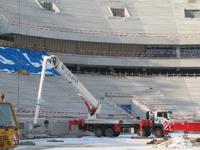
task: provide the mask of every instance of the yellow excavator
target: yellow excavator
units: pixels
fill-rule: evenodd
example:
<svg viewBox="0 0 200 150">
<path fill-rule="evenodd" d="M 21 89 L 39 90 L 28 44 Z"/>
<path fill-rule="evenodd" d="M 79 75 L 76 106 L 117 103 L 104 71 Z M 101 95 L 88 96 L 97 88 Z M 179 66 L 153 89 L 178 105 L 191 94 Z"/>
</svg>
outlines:
<svg viewBox="0 0 200 150">
<path fill-rule="evenodd" d="M 9 150 L 15 148 L 19 143 L 19 129 L 16 117 L 16 114 L 11 103 L 4 100 L 4 93 L 0 92 L 0 150 Z"/>
</svg>

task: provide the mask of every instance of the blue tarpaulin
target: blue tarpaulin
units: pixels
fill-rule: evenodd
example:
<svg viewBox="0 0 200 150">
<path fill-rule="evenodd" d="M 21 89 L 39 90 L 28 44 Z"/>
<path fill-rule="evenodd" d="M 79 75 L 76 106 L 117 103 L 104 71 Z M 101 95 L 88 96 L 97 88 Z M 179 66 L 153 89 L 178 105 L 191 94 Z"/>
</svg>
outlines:
<svg viewBox="0 0 200 150">
<path fill-rule="evenodd" d="M 132 110 L 131 105 L 123 105 L 125 104 L 122 105 L 118 104 L 118 106 L 119 106 L 128 113 L 131 114 L 132 112 Z"/>
<path fill-rule="evenodd" d="M 48 55 L 47 52 L 43 51 L 31 51 L 27 49 L 20 49 L 12 48 L 0 47 L 0 71 L 2 71 L 12 73 L 22 70 L 26 70 L 29 74 L 40 74 L 41 72 L 42 66 L 43 56 Z M 47 69 L 46 74 L 51 75 L 58 75 L 58 73 L 53 69 Z"/>
</svg>

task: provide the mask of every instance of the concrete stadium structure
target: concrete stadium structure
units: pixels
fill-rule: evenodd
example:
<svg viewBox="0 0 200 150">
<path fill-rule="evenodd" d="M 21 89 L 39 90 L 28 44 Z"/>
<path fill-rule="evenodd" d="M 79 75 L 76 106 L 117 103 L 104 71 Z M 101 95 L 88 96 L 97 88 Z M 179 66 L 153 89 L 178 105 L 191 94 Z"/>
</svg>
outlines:
<svg viewBox="0 0 200 150">
<path fill-rule="evenodd" d="M 113 109 L 113 104 L 125 104 L 131 105 L 132 114 L 136 117 L 135 115 L 142 117 L 143 114 L 137 114 L 137 109 L 132 102 L 133 96 L 137 97 L 151 109 L 169 110 L 173 111 L 173 115 L 174 119 L 183 120 L 196 120 L 195 116 L 199 119 L 199 113 L 200 104 L 199 99 L 200 81 L 199 77 L 142 77 L 99 75 L 81 75 L 76 75 L 80 80 L 92 93 L 97 99 L 103 103 L 102 117 L 121 118 L 127 118 L 128 116 L 120 110 Z M 81 99 L 68 83 L 63 82 L 62 78 L 58 76 L 56 77 L 49 76 L 46 80 L 43 96 L 43 100 L 40 117 L 40 121 L 42 125 L 44 120 L 46 119 L 50 121 L 50 127 L 49 132 L 54 135 L 63 134 L 69 134 L 67 126 L 67 120 L 73 118 L 83 118 L 87 116 L 87 111 Z M 21 123 L 25 123 L 23 131 L 27 134 L 35 131 L 25 126 L 32 124 L 32 121 L 36 103 L 37 92 L 39 83 L 39 75 L 24 75 L 4 73 L 0 73 L 1 77 L 0 82 L 1 90 L 5 91 L 7 98 L 13 100 Z M 55 129 L 58 124 L 60 123 L 60 128 Z"/>
<path fill-rule="evenodd" d="M 199 23 L 200 0 L 168 0 L 164 2 L 160 0 L 142 0 L 137 1 L 125 0 L 100 0 L 94 1 L 86 0 L 82 1 L 64 0 L 55 1 L 51 0 L 24 0 L 7 2 L 6 0 L 0 2 L 1 7 L 0 14 L 0 31 L 2 43 L 9 46 L 30 48 L 33 49 L 43 49 L 51 52 L 87 55 L 144 57 L 168 57 L 172 58 L 187 57 L 197 57 L 200 55 L 199 50 L 200 33 L 199 29 L 200 21 Z"/>
<path fill-rule="evenodd" d="M 96 0 L 94 1 L 88 0 L 16 0 L 10 1 L 0 0 L 0 45 L 4 46 L 20 48 L 28 48 L 32 50 L 44 50 L 59 56 L 65 64 L 78 73 L 99 72 L 106 74 L 119 75 L 124 74 L 124 76 L 96 75 L 78 74 L 78 77 L 86 86 L 99 100 L 103 102 L 103 113 L 104 117 L 109 116 L 121 118 L 126 116 L 122 110 L 113 110 L 112 108 L 116 103 L 131 105 L 133 115 L 135 108 L 132 102 L 132 96 L 136 96 L 152 109 L 156 107 L 162 109 L 172 110 L 175 117 L 187 117 L 194 120 L 194 115 L 199 114 L 199 77 L 172 77 L 150 76 L 140 77 L 141 74 L 175 74 L 184 73 L 185 76 L 192 76 L 200 73 L 200 0 Z M 69 118 L 86 117 L 87 112 L 81 100 L 71 88 L 67 85 L 58 77 L 47 77 L 47 82 L 45 83 L 44 100 L 42 108 L 41 122 L 46 118 L 51 120 L 50 125 L 51 135 L 64 135 L 69 133 L 66 122 Z M 37 132 L 29 127 L 32 122 L 39 82 L 39 75 L 25 75 L 0 73 L 0 87 L 5 92 L 8 99 L 12 99 L 17 109 L 21 124 L 25 122 L 22 134 Z M 44 126 L 40 133 L 45 131 Z M 133 77 L 127 76 L 129 72 Z M 135 74 L 139 75 L 135 78 Z"/>
<path fill-rule="evenodd" d="M 199 16 L 195 16 L 191 19 L 185 15 L 185 10 L 199 10 L 199 0 L 168 0 L 164 2 L 160 0 L 143 0 L 139 1 L 129 0 L 121 1 L 123 0 L 100 0 L 92 1 L 88 0 L 80 1 L 66 0 L 52 1 L 58 8 L 60 12 L 51 11 L 44 8 L 41 4 L 42 0 L 21 0 L 19 5 L 19 1 L 14 1 L 8 2 L 5 0 L 1 0 L 1 25 L 2 23 L 1 33 L 7 34 L 11 33 L 50 38 L 72 40 L 116 43 L 139 44 L 168 44 L 172 45 L 187 44 L 199 44 L 200 37 L 199 34 Z M 115 16 L 111 10 L 112 8 L 125 9 L 129 15 L 124 14 L 124 16 Z M 49 0 L 43 0 L 43 1 L 52 2 Z"/>
</svg>

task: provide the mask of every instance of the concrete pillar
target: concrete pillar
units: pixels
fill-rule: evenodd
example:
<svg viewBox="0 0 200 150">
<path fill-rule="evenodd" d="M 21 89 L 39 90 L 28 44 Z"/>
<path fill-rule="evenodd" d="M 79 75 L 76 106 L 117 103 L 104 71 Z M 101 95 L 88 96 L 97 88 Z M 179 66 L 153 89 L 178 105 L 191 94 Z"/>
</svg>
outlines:
<svg viewBox="0 0 200 150">
<path fill-rule="evenodd" d="M 113 75 L 114 73 L 114 68 L 112 67 L 107 68 L 109 69 L 109 73 Z"/>
<path fill-rule="evenodd" d="M 110 66 L 109 69 L 109 71 L 113 71 L 113 67 Z"/>
<path fill-rule="evenodd" d="M 181 46 L 177 46 L 176 49 L 176 54 L 177 58 L 180 58 L 180 52 L 181 54 L 180 47 Z"/>
<path fill-rule="evenodd" d="M 180 70 L 180 68 L 177 67 L 176 70 L 178 73 Z"/>
<path fill-rule="evenodd" d="M 76 67 L 77 74 L 78 73 L 80 73 L 81 68 L 78 64 Z"/>
<path fill-rule="evenodd" d="M 142 68 L 142 71 L 145 72 L 146 72 L 147 69 L 146 68 Z"/>
</svg>

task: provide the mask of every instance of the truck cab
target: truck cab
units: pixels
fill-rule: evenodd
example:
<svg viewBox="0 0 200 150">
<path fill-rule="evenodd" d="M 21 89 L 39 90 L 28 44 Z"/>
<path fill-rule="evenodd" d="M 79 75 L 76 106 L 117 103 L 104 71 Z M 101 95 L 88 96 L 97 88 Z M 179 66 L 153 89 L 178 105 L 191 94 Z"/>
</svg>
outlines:
<svg viewBox="0 0 200 150">
<path fill-rule="evenodd" d="M 156 111 L 152 113 L 154 114 L 153 115 L 152 122 L 153 120 L 152 132 L 156 137 L 160 137 L 164 136 L 164 129 L 168 127 L 170 125 L 171 121 L 171 116 L 172 112 L 168 111 Z"/>
<path fill-rule="evenodd" d="M 171 119 L 171 112 L 169 111 L 157 111 L 155 112 L 154 113 L 154 124 L 162 124 L 166 121 L 170 121 Z"/>
<path fill-rule="evenodd" d="M 3 100 L 4 96 L 2 97 L 1 95 L 0 106 L 0 149 L 11 149 L 15 147 L 19 144 L 19 130 L 16 118 L 16 115 L 13 108 L 12 104 Z"/>
</svg>

